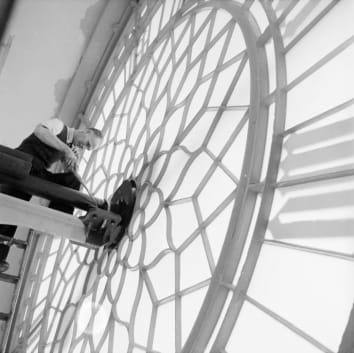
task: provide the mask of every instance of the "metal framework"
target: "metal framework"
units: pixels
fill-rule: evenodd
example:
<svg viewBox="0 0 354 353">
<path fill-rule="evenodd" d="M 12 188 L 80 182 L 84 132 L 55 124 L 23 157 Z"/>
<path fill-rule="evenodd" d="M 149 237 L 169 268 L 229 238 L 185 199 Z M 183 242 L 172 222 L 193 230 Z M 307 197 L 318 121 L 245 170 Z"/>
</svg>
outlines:
<svg viewBox="0 0 354 353">
<path fill-rule="evenodd" d="M 353 102 L 349 70 L 353 61 L 354 30 L 350 13 L 354 10 L 352 1 L 315 1 L 147 0 L 134 5 L 134 12 L 114 50 L 81 119 L 84 123 L 102 129 L 105 135 L 104 145 L 92 156 L 85 155 L 80 167 L 86 182 L 97 197 L 107 197 L 123 180 L 134 176 L 139 188 L 135 212 L 128 232 L 117 251 L 85 249 L 69 242 L 44 239 L 28 285 L 32 292 L 30 298 L 22 307 L 24 323 L 13 333 L 11 347 L 23 348 L 27 352 L 213 353 L 270 351 L 275 352 L 336 352 L 351 344 L 354 266 L 352 241 L 354 192 L 353 169 Z M 333 33 L 338 26 L 344 30 Z"/>
</svg>

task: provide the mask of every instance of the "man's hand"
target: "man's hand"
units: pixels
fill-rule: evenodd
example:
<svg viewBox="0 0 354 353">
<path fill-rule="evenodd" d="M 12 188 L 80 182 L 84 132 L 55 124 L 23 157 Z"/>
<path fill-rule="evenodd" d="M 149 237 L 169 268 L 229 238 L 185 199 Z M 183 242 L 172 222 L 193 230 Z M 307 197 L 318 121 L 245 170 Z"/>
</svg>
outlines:
<svg viewBox="0 0 354 353">
<path fill-rule="evenodd" d="M 69 148 L 68 147 L 65 151 L 64 158 L 64 164 L 67 169 L 71 170 L 76 171 L 77 167 L 77 158 L 74 152 Z"/>
<path fill-rule="evenodd" d="M 41 141 L 45 144 L 61 152 L 62 152 L 63 156 L 62 160 L 63 160 L 65 167 L 69 170 L 75 170 L 77 167 L 78 159 L 75 155 L 75 153 L 71 150 L 69 146 L 62 141 L 45 126 L 40 124 L 38 124 L 34 131 L 35 136 Z"/>
</svg>

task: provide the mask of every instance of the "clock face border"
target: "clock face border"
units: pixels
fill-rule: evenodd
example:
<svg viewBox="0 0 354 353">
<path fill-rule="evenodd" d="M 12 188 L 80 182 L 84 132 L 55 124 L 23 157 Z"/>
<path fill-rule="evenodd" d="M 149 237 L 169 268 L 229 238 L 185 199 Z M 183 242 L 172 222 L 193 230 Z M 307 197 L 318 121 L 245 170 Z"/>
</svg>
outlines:
<svg viewBox="0 0 354 353">
<path fill-rule="evenodd" d="M 202 11 L 223 11 L 232 17 L 242 34 L 245 45 L 245 55 L 241 60 L 249 61 L 250 80 L 249 84 L 250 98 L 247 110 L 248 120 L 247 138 L 243 155 L 234 156 L 243 160 L 242 170 L 240 174 L 235 195 L 234 206 L 230 218 L 228 228 L 225 234 L 224 243 L 215 271 L 220 275 L 220 269 L 227 266 L 228 277 L 234 276 L 241 258 L 243 247 L 249 234 L 248 229 L 252 219 L 257 196 L 253 189 L 255 184 L 259 184 L 262 170 L 268 124 L 268 107 L 262 103 L 269 94 L 269 82 L 267 68 L 267 59 L 264 47 L 258 45 L 260 31 L 255 21 L 250 14 L 245 12 L 241 5 L 231 1 L 227 2 L 210 1 L 201 3 L 190 1 L 179 12 L 179 17 L 167 24 L 150 45 L 142 56 L 133 74 L 129 77 L 128 84 L 122 91 L 117 100 L 116 106 L 127 100 L 132 86 L 136 84 L 136 79 L 149 64 L 149 60 L 157 49 L 164 43 L 172 31 L 185 22 L 187 17 L 194 16 Z M 143 206 L 147 207 L 151 199 L 151 194 L 155 192 L 160 202 L 170 205 L 173 199 L 164 197 L 155 185 L 148 182 L 152 175 L 153 164 L 162 156 L 157 153 L 148 161 L 140 155 L 136 158 L 142 166 L 140 174 L 137 167 L 131 167 L 123 172 L 124 178 L 129 177 L 133 174 L 141 188 L 137 201 L 138 207 L 133 218 L 129 236 L 124 239 L 119 250 L 119 256 L 131 269 L 135 269 L 140 265 L 134 264 L 129 264 L 129 258 L 134 250 L 134 241 L 139 237 L 138 233 L 146 227 L 147 218 L 144 212 Z M 211 315 L 206 308 L 212 301 L 215 310 L 217 302 L 220 312 L 226 299 L 224 291 L 212 278 L 210 288 L 199 317 L 199 322 L 206 322 L 206 317 L 217 317 L 217 315 Z M 144 273 L 162 260 L 163 255 L 158 260 L 142 268 Z M 231 96 L 238 82 L 239 77 L 236 77 L 235 82 L 227 95 Z M 128 113 L 118 107 L 120 117 Z M 176 303 L 181 301 L 180 295 L 174 293 Z M 153 133 L 150 141 L 145 144 L 152 145 L 152 140 L 157 136 Z M 148 226 L 158 218 L 155 216 L 148 221 Z M 237 244 L 238 250 L 233 253 L 229 251 Z M 149 278 L 150 291 L 155 292 Z M 174 144 L 171 148 L 174 152 L 178 145 Z M 161 169 L 165 171 L 169 165 L 165 164 Z M 166 152 L 167 159 L 174 155 Z M 159 139 L 157 150 L 161 145 L 161 139 Z M 181 291 L 180 286 L 177 285 L 177 293 Z M 242 70 L 234 75 L 241 76 Z M 143 242 L 148 242 L 150 238 L 146 237 Z M 148 347 L 152 347 L 152 337 Z M 138 132 L 137 137 L 141 138 L 142 134 Z M 181 339 L 177 346 L 183 345 Z M 188 43 L 187 49 L 194 44 Z M 227 104 L 227 97 L 222 104 Z M 219 108 L 221 115 L 224 108 Z M 158 175 L 154 181 L 161 179 Z M 201 326 L 197 321 L 195 327 Z M 177 337 L 182 336 L 179 331 Z M 166 109 L 172 109 L 169 105 Z M 141 197 L 144 193 L 146 198 Z M 194 335 L 193 331 L 190 337 Z"/>
</svg>

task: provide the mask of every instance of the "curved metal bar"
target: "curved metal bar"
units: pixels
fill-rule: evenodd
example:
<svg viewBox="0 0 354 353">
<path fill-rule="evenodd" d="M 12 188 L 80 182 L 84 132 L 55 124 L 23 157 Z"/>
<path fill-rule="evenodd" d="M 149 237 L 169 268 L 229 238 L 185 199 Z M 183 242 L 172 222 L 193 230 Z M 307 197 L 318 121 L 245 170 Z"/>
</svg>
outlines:
<svg viewBox="0 0 354 353">
<path fill-rule="evenodd" d="M 274 184 L 277 179 L 278 170 L 280 162 L 283 138 L 281 133 L 283 132 L 285 124 L 286 104 L 286 93 L 280 88 L 286 86 L 286 66 L 285 57 L 283 53 L 283 42 L 279 27 L 275 26 L 276 18 L 270 3 L 265 1 L 262 4 L 269 21 L 271 34 L 273 38 L 276 57 L 277 88 L 275 94 L 275 115 L 273 139 L 270 153 L 269 162 L 260 209 L 247 257 L 238 282 L 234 291 L 233 297 L 218 334 L 212 347 L 211 352 L 218 352 L 225 348 L 241 310 L 245 300 L 245 293 L 247 292 L 261 249 L 272 205 L 274 193 Z"/>
<path fill-rule="evenodd" d="M 223 248 L 208 291 L 198 317 L 183 348 L 181 353 L 204 352 L 225 304 L 229 291 L 220 281 L 231 282 L 235 274 L 240 262 L 243 248 L 245 243 L 257 195 L 248 187 L 259 180 L 264 150 L 266 131 L 268 120 L 268 106 L 260 104 L 269 91 L 268 82 L 267 60 L 265 48 L 257 45 L 257 40 L 260 36 L 260 32 L 256 23 L 249 11 L 233 1 L 207 1 L 192 9 L 194 11 L 209 6 L 229 11 L 239 24 L 246 43 L 250 63 L 251 89 L 251 102 L 249 110 L 249 128 L 245 154 L 240 181 L 238 185 L 235 204 Z"/>
</svg>

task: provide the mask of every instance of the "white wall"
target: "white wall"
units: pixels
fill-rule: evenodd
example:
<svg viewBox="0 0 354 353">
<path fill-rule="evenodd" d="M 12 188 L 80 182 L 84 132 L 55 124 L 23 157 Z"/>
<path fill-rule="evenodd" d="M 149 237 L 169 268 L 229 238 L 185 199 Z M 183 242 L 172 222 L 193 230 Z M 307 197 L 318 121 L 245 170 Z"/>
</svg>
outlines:
<svg viewBox="0 0 354 353">
<path fill-rule="evenodd" d="M 0 120 L 2 128 L 0 132 L 0 143 L 14 148 L 25 136 L 29 134 L 37 123 L 55 116 L 62 103 L 68 87 L 99 18 L 108 0 L 20 0 L 15 10 L 5 37 L 14 36 L 12 44 L 5 63 L 0 74 Z"/>
</svg>

